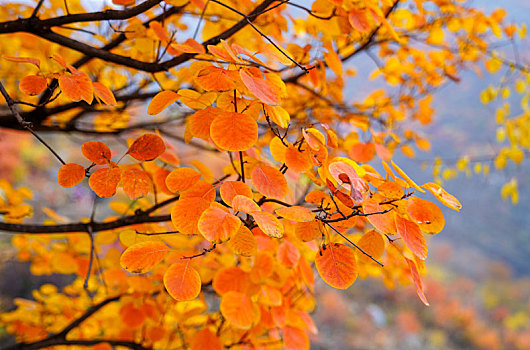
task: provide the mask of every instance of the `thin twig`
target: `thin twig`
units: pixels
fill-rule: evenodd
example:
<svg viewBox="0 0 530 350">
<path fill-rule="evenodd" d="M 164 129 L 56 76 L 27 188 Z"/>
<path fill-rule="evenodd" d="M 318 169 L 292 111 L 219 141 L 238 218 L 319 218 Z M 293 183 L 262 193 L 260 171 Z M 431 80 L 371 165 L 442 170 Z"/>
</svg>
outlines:
<svg viewBox="0 0 530 350">
<path fill-rule="evenodd" d="M 200 17 L 196 27 L 193 35 L 193 39 L 196 39 L 199 30 L 207 8 L 210 1 L 211 0 L 207 0 L 206 4 L 205 4 L 203 9 L 202 9 Z"/>
<path fill-rule="evenodd" d="M 15 102 L 10 96 L 5 89 L 4 85 L 0 81 L 0 91 L 5 99 L 11 112 L 15 117 L 21 126 L 27 130 L 37 138 L 44 146 L 48 148 L 55 157 L 64 165 L 66 164 L 64 160 L 51 148 L 51 146 L 46 143 L 32 128 L 32 123 L 25 121 L 20 114 L 18 110 Z"/>
<path fill-rule="evenodd" d="M 328 222 L 324 222 L 324 224 L 325 224 L 335 231 L 338 234 L 342 237 L 349 243 L 372 260 L 382 267 L 384 266 L 383 264 L 374 258 L 372 256 L 357 245 L 354 243 L 343 234 L 330 224 Z"/>
<path fill-rule="evenodd" d="M 236 13 L 244 18 L 251 27 L 270 43 L 287 58 L 302 70 L 306 73 L 309 73 L 309 69 L 303 66 L 295 60 L 289 55 L 272 40 L 254 25 L 248 16 L 241 12 L 217 0 L 209 0 L 216 3 Z"/>
</svg>

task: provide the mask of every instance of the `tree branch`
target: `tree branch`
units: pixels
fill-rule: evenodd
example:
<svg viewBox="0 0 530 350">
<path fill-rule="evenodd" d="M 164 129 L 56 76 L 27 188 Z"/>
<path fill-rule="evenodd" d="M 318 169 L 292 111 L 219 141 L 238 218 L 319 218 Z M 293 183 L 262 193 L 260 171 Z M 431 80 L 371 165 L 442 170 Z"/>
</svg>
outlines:
<svg viewBox="0 0 530 350">
<path fill-rule="evenodd" d="M 36 17 L 36 13 L 42 4 L 42 0 L 37 6 L 32 17 L 20 19 L 0 23 L 0 34 L 5 34 L 19 32 L 24 32 L 29 30 L 37 32 L 38 31 L 47 30 L 52 27 L 75 23 L 114 20 L 125 20 L 136 16 L 150 9 L 163 1 L 161 0 L 147 0 L 134 7 L 129 8 L 122 10 L 108 10 L 96 12 L 72 14 L 42 20 Z"/>
</svg>

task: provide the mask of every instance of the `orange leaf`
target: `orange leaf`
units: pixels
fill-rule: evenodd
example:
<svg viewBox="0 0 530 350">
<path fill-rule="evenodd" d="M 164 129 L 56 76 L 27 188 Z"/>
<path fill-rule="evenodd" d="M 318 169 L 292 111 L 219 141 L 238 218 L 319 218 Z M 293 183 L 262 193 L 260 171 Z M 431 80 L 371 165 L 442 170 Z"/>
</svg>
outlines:
<svg viewBox="0 0 530 350">
<path fill-rule="evenodd" d="M 224 318 L 226 319 L 235 327 L 243 329 L 250 329 L 254 323 L 258 320 L 260 315 L 259 308 L 257 305 L 253 304 L 249 296 L 239 292 L 231 291 L 221 297 L 220 310 Z"/>
<path fill-rule="evenodd" d="M 302 330 L 298 328 L 289 326 L 282 327 L 283 341 L 283 348 L 293 350 L 310 350 L 310 345 L 309 340 L 307 334 Z"/>
<path fill-rule="evenodd" d="M 216 191 L 214 187 L 209 183 L 203 180 L 200 180 L 187 190 L 181 193 L 180 199 L 195 197 L 199 197 L 206 200 L 210 202 L 214 201 L 216 197 Z"/>
<path fill-rule="evenodd" d="M 348 153 L 349 157 L 353 160 L 360 163 L 364 163 L 368 162 L 374 158 L 376 151 L 374 143 L 368 142 L 370 143 L 360 143 L 360 142 L 353 145 L 350 149 Z"/>
<path fill-rule="evenodd" d="M 224 348 L 219 338 L 210 330 L 208 328 L 204 328 L 193 336 L 191 343 L 191 350 L 223 350 Z"/>
<path fill-rule="evenodd" d="M 265 115 L 269 116 L 272 121 L 282 128 L 287 128 L 289 125 L 290 120 L 290 116 L 288 112 L 283 108 L 280 106 L 270 106 L 265 104 L 263 107 L 265 114 Z"/>
<path fill-rule="evenodd" d="M 195 78 L 195 82 L 202 88 L 207 91 L 223 91 L 232 90 L 236 87 L 235 80 L 239 78 L 236 71 L 231 71 L 220 68 L 213 66 L 209 66 L 202 69 L 196 74 Z"/>
<path fill-rule="evenodd" d="M 376 230 L 371 230 L 363 235 L 357 244 L 362 250 L 369 254 L 375 259 L 379 258 L 383 255 L 385 248 L 385 242 L 382 235 L 375 231 Z M 367 256 L 361 252 L 358 252 L 358 256 L 360 260 L 366 263 L 374 261 Z"/>
<path fill-rule="evenodd" d="M 285 207 L 274 210 L 276 214 L 284 218 L 292 221 L 301 222 L 307 222 L 311 221 L 315 218 L 315 214 L 309 209 L 305 207 L 299 206 L 293 206 L 289 207 Z"/>
<path fill-rule="evenodd" d="M 367 10 L 363 9 L 353 9 L 351 10 L 350 10 L 348 18 L 350 23 L 352 27 L 361 32 L 366 32 L 370 30 L 370 23 L 368 19 L 367 12 Z"/>
<path fill-rule="evenodd" d="M 252 199 L 253 195 L 251 188 L 246 184 L 240 181 L 227 181 L 222 183 L 220 187 L 220 195 L 223 201 L 227 204 L 231 206 L 233 200 L 236 195 L 242 195 Z"/>
<path fill-rule="evenodd" d="M 403 170 L 394 163 L 394 161 L 391 161 L 392 166 L 393 166 L 395 171 L 412 187 L 421 192 L 424 193 L 425 191 L 414 182 Z"/>
<path fill-rule="evenodd" d="M 428 254 L 428 250 L 425 238 L 421 232 L 419 226 L 413 222 L 396 215 L 395 218 L 396 222 L 397 232 L 400 235 L 407 246 L 413 253 L 421 259 L 425 260 Z"/>
<path fill-rule="evenodd" d="M 254 146 L 258 139 L 258 129 L 257 122 L 251 116 L 244 114 L 232 112 L 225 112 L 216 117 L 211 124 L 210 129 L 210 134 L 212 139 L 219 148 L 230 151 L 244 151 Z"/>
<path fill-rule="evenodd" d="M 257 212 L 261 211 L 261 209 L 256 202 L 250 198 L 246 196 L 242 195 L 237 195 L 233 198 L 232 202 L 232 206 L 235 211 L 240 211 L 249 214 L 253 212 Z"/>
<path fill-rule="evenodd" d="M 285 162 L 289 169 L 297 173 L 304 172 L 310 169 L 314 166 L 311 156 L 307 147 L 304 147 L 307 149 L 300 151 L 297 146 L 290 145 L 285 151 Z"/>
<path fill-rule="evenodd" d="M 259 251 L 257 255 L 255 256 L 254 260 L 254 264 L 250 273 L 252 282 L 257 283 L 261 283 L 265 281 L 265 280 L 272 275 L 274 267 L 274 261 L 273 257 L 269 254 L 265 252 Z"/>
<path fill-rule="evenodd" d="M 37 95 L 41 93 L 46 89 L 47 85 L 47 80 L 45 77 L 36 75 L 28 75 L 21 79 L 19 83 L 19 89 L 24 93 L 31 96 Z"/>
<path fill-rule="evenodd" d="M 407 211 L 411 219 L 418 224 L 423 232 L 434 234 L 441 232 L 445 224 L 445 220 L 442 212 L 438 206 L 431 202 L 417 197 L 411 197 L 407 203 Z"/>
<path fill-rule="evenodd" d="M 103 198 L 107 198 L 111 197 L 116 193 L 116 189 L 121 178 L 121 171 L 119 167 L 115 166 L 111 166 L 111 167 L 99 169 L 90 176 L 89 181 L 89 186 L 99 197 Z"/>
<path fill-rule="evenodd" d="M 130 272 L 135 273 L 144 273 L 149 271 L 161 261 L 165 256 L 169 249 L 163 242 L 157 241 L 148 241 L 135 244 L 126 249 L 121 256 L 120 262 L 121 267 Z"/>
<path fill-rule="evenodd" d="M 40 60 L 35 58 L 25 57 L 5 56 L 4 54 L 3 58 L 8 61 L 20 63 L 29 63 L 33 64 L 39 68 L 40 70 Z"/>
<path fill-rule="evenodd" d="M 160 41 L 167 42 L 169 41 L 169 38 L 167 32 L 161 23 L 156 21 L 153 21 L 149 23 L 149 28 L 153 31 Z"/>
<path fill-rule="evenodd" d="M 111 152 L 108 146 L 101 142 L 97 141 L 88 141 L 83 144 L 81 149 L 84 156 L 89 160 L 98 165 L 102 165 L 108 163 L 111 158 Z"/>
<path fill-rule="evenodd" d="M 68 188 L 72 187 L 78 184 L 82 181 L 85 176 L 85 169 L 81 165 L 74 163 L 67 163 L 60 168 L 57 175 L 57 180 L 59 185 L 63 187 Z"/>
<path fill-rule="evenodd" d="M 429 306 L 429 304 L 424 293 L 424 288 L 422 280 L 416 265 L 414 261 L 407 258 L 405 258 L 409 266 L 412 279 L 415 285 L 416 292 L 419 297 L 423 303 L 427 306 Z"/>
<path fill-rule="evenodd" d="M 281 238 L 284 232 L 284 228 L 282 224 L 274 215 L 267 212 L 252 212 L 251 214 L 254 219 L 256 223 L 263 232 L 269 236 L 275 238 Z"/>
<path fill-rule="evenodd" d="M 152 160 L 156 158 L 163 153 L 166 149 L 164 142 L 158 135 L 154 134 L 144 134 L 136 139 L 131 145 L 128 150 L 127 153 L 137 160 L 142 161 L 148 161 Z"/>
<path fill-rule="evenodd" d="M 93 87 L 92 82 L 88 76 L 84 73 L 70 76 L 65 75 L 61 75 L 58 80 L 62 92 L 70 99 L 74 101 L 78 101 L 83 100 L 90 104 L 92 103 L 93 97 Z"/>
<path fill-rule="evenodd" d="M 335 243 L 330 243 L 325 249 L 321 248 L 317 254 L 315 260 L 316 267 L 320 275 L 326 283 L 335 288 L 342 289 L 346 289 L 354 283 L 358 275 L 356 265 L 355 251 L 351 248 L 343 244 Z"/>
<path fill-rule="evenodd" d="M 173 103 L 178 100 L 180 96 L 176 93 L 170 90 L 166 90 L 160 92 L 154 96 L 150 103 L 148 107 L 147 113 L 150 115 L 154 115 L 159 113 Z"/>
<path fill-rule="evenodd" d="M 200 233 L 197 225 L 202 214 L 210 205 L 210 201 L 199 197 L 183 198 L 181 197 L 176 203 L 171 212 L 171 216 L 172 222 L 176 229 L 177 230 L 185 234 L 198 234 Z"/>
<path fill-rule="evenodd" d="M 203 109 L 211 105 L 216 99 L 218 95 L 214 92 L 207 92 L 202 94 L 196 91 L 188 89 L 181 89 L 177 92 L 179 93 L 181 102 L 191 109 L 197 109 L 195 110 Z"/>
<path fill-rule="evenodd" d="M 251 284 L 250 278 L 248 273 L 238 267 L 228 267 L 222 269 L 218 271 L 213 280 L 212 285 L 214 289 L 218 295 L 223 295 L 231 291 L 245 293 Z"/>
<path fill-rule="evenodd" d="M 236 216 L 224 210 L 225 208 L 221 205 L 214 202 L 201 215 L 198 222 L 198 230 L 207 240 L 213 243 L 221 243 L 231 238 L 239 229 L 241 225 L 241 220 Z"/>
<path fill-rule="evenodd" d="M 220 108 L 210 106 L 205 109 L 197 111 L 189 117 L 189 129 L 193 136 L 200 138 L 207 141 L 210 139 L 210 131 L 211 125 L 215 118 L 224 112 Z"/>
<path fill-rule="evenodd" d="M 259 192 L 265 196 L 273 198 L 280 199 L 284 197 L 289 191 L 288 187 L 287 182 L 283 174 L 277 169 L 273 167 L 264 165 L 259 166 L 255 167 L 251 174 L 251 177 L 253 184 Z"/>
<path fill-rule="evenodd" d="M 301 255 L 297 247 L 292 243 L 290 241 L 284 240 L 278 248 L 277 255 L 279 261 L 284 265 L 292 268 L 297 265 Z"/>
<path fill-rule="evenodd" d="M 251 231 L 245 226 L 241 224 L 241 226 L 234 236 L 230 239 L 229 244 L 237 255 L 239 255 L 248 257 L 256 255 L 257 249 L 257 242 L 255 237 Z"/>
<path fill-rule="evenodd" d="M 364 214 L 371 214 L 366 216 L 367 220 L 379 231 L 385 234 L 394 235 L 396 232 L 396 225 L 394 217 L 395 215 L 394 211 L 392 210 L 384 214 L 372 214 L 374 213 L 384 212 L 386 210 L 391 209 L 387 206 L 382 206 L 374 199 L 366 199 L 362 204 Z"/>
<path fill-rule="evenodd" d="M 264 77 L 263 73 L 259 69 L 255 67 L 249 68 L 242 68 L 240 71 L 240 76 L 245 86 L 259 99 L 263 102 L 269 105 L 278 105 L 280 102 L 280 98 L 277 93 L 268 81 Z"/>
<path fill-rule="evenodd" d="M 321 221 L 315 219 L 311 221 L 307 222 L 300 222 L 296 224 L 295 229 L 295 233 L 298 238 L 305 242 L 308 242 L 322 236 L 325 231 Z"/>
<path fill-rule="evenodd" d="M 183 53 L 195 53 L 204 54 L 206 51 L 204 47 L 194 39 L 193 38 L 189 38 L 182 44 L 171 44 L 170 48 L 179 51 Z"/>
<path fill-rule="evenodd" d="M 189 259 L 187 262 L 174 264 L 169 267 L 164 275 L 163 281 L 167 291 L 175 300 L 182 301 L 193 300 L 198 296 L 201 290 L 201 279 L 199 274 L 196 269 L 189 265 Z"/>
<path fill-rule="evenodd" d="M 166 181 L 166 185 L 169 190 L 173 192 L 183 191 L 191 187 L 200 180 L 201 174 L 193 169 L 186 167 L 182 167 L 174 170 L 167 176 Z"/>
<path fill-rule="evenodd" d="M 115 106 L 116 104 L 116 100 L 113 93 L 112 92 L 108 87 L 98 82 L 92 82 L 94 93 L 95 96 L 106 104 L 111 106 Z"/>
<path fill-rule="evenodd" d="M 123 188 L 128 197 L 132 200 L 138 198 L 146 196 L 149 192 L 152 186 L 152 182 L 147 172 L 142 170 L 133 168 L 125 171 L 122 175 L 122 182 Z"/>
<path fill-rule="evenodd" d="M 442 188 L 442 187 L 435 183 L 425 183 L 422 187 L 426 189 L 430 192 L 442 203 L 446 206 L 457 211 L 458 211 L 463 207 L 457 199 Z"/>
</svg>

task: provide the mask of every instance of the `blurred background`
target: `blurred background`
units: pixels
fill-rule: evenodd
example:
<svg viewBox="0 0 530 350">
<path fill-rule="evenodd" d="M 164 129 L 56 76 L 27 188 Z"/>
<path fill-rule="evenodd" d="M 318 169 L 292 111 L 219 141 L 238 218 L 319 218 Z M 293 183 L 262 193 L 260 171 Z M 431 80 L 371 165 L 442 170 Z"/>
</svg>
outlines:
<svg viewBox="0 0 530 350">
<path fill-rule="evenodd" d="M 398 153 L 394 159 L 414 179 L 421 183 L 430 182 L 435 175 L 442 180 L 447 191 L 457 196 L 463 207 L 459 213 L 442 207 L 446 220 L 445 229 L 428 242 L 432 248 L 427 264 L 429 273 L 425 278 L 426 293 L 432 307 L 426 308 L 415 294 L 413 286 L 398 287 L 389 291 L 379 280 L 359 280 L 346 292 L 334 290 L 320 280 L 316 289 L 318 306 L 314 317 L 320 333 L 311 341 L 313 349 L 530 349 L 530 165 L 527 157 L 520 166 L 507 167 L 500 171 L 494 171 L 494 159 L 498 145 L 495 115 L 499 103 L 509 102 L 513 116 L 521 112 L 520 95 L 514 91 L 502 101 L 485 105 L 481 101 L 481 92 L 490 85 L 497 86 L 504 79 L 512 79 L 510 70 L 501 69 L 496 74 L 480 76 L 473 72 L 464 72 L 459 83 L 450 83 L 436 93 L 433 104 L 436 111 L 433 122 L 422 131 L 431 139 L 431 151 L 417 153 L 413 159 Z M 77 186 L 73 191 L 51 186 L 56 176 L 55 160 L 28 135 L 0 130 L 0 179 L 10 180 L 15 186 L 31 184 L 35 203 L 52 209 L 73 220 L 87 214 L 92 202 L 88 187 Z M 15 297 L 31 298 L 31 291 L 43 283 L 68 284 L 69 276 L 31 276 L 27 264 L 16 261 L 16 251 L 11 245 L 11 236 L 0 232 L 0 311 L 9 310 Z M 501 5 L 508 11 L 508 21 L 530 25 L 530 3 L 526 0 L 509 0 L 499 3 L 488 0 L 468 1 L 477 7 L 491 10 Z M 62 137 L 47 135 L 60 150 L 82 142 L 74 136 Z M 512 178 L 517 180 L 518 203 L 514 205 L 508 195 L 505 201 L 501 193 Z M 530 41 L 518 42 L 517 53 L 522 61 L 530 62 Z M 357 71 L 373 71 L 373 61 L 355 61 Z M 515 51 L 510 43 L 500 43 L 498 49 L 511 58 Z M 31 222 L 41 222 L 46 216 L 37 208 Z M 459 161 L 465 154 L 469 157 L 465 169 Z M 483 175 L 483 168 L 487 163 L 492 170 L 488 176 Z M 481 164 L 482 170 L 476 171 L 475 163 Z M 351 94 L 356 93 L 356 86 L 350 86 Z M 4 332 L 0 327 L 0 343 Z"/>
</svg>

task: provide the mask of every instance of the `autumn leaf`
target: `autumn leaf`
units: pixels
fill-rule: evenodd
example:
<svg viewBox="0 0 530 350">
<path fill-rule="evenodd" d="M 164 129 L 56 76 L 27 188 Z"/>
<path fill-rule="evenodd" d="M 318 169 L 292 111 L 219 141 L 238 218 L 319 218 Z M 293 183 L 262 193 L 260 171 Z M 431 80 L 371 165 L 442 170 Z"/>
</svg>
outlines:
<svg viewBox="0 0 530 350">
<path fill-rule="evenodd" d="M 88 141 L 83 144 L 81 149 L 84 156 L 89 160 L 98 165 L 106 164 L 110 161 L 111 157 L 111 152 L 108 146 L 101 142 L 97 141 Z"/>
<path fill-rule="evenodd" d="M 274 215 L 267 212 L 252 212 L 251 214 L 256 223 L 261 230 L 266 234 L 271 237 L 276 238 L 280 238 L 283 236 L 284 230 L 283 224 Z"/>
<path fill-rule="evenodd" d="M 59 185 L 63 187 L 68 188 L 72 187 L 80 183 L 84 179 L 85 175 L 85 169 L 81 165 L 74 163 L 67 163 L 60 168 L 57 175 L 57 180 Z"/>
<path fill-rule="evenodd" d="M 219 295 L 223 295 L 231 291 L 245 293 L 251 284 L 249 273 L 239 267 L 233 266 L 219 270 L 216 274 L 213 280 L 212 285 L 214 289 Z"/>
<path fill-rule="evenodd" d="M 85 74 L 83 73 L 79 75 L 61 75 L 58 80 L 61 91 L 70 99 L 74 101 L 78 101 L 83 100 L 90 104 L 92 103 L 94 90 L 91 79 Z"/>
<path fill-rule="evenodd" d="M 191 187 L 200 180 L 201 174 L 193 169 L 186 167 L 182 167 L 174 170 L 167 176 L 165 181 L 168 189 L 172 192 L 176 192 L 185 190 Z"/>
<path fill-rule="evenodd" d="M 253 212 L 259 212 L 261 209 L 256 202 L 255 202 L 250 198 L 246 196 L 242 195 L 236 195 L 233 199 L 231 205 L 235 211 L 238 211 L 250 214 Z"/>
<path fill-rule="evenodd" d="M 28 75 L 21 79 L 19 86 L 20 90 L 24 93 L 31 96 L 38 95 L 46 89 L 47 85 L 47 80 L 45 77 L 36 75 Z"/>
<path fill-rule="evenodd" d="M 311 221 L 315 218 L 315 214 L 309 209 L 305 207 L 299 206 L 291 206 L 289 207 L 285 207 L 276 209 L 275 212 L 278 215 L 284 218 L 292 221 L 301 222 L 306 222 Z"/>
<path fill-rule="evenodd" d="M 334 288 L 345 289 L 352 285 L 355 281 L 358 275 L 356 265 L 355 251 L 351 248 L 343 244 L 335 243 L 331 243 L 325 246 L 327 247 L 322 247 L 316 255 L 315 262 L 317 270 L 324 281 Z"/>
<path fill-rule="evenodd" d="M 380 205 L 375 199 L 369 199 L 362 202 L 363 211 L 366 216 L 367 220 L 380 232 L 386 234 L 393 235 L 397 232 L 396 229 L 395 214 L 393 210 L 391 210 L 392 207 Z"/>
<path fill-rule="evenodd" d="M 257 243 L 256 239 L 253 234 L 245 225 L 241 225 L 239 229 L 232 237 L 229 242 L 229 245 L 233 250 L 236 254 L 243 256 L 248 257 L 256 255 L 257 251 Z"/>
<path fill-rule="evenodd" d="M 149 271 L 161 261 L 166 255 L 169 249 L 165 243 L 158 241 L 147 241 L 138 243 L 127 248 L 121 256 L 120 262 L 121 267 L 130 272 L 135 273 L 144 273 Z"/>
<path fill-rule="evenodd" d="M 191 266 L 188 259 L 188 261 L 181 263 L 176 263 L 170 266 L 165 273 L 163 279 L 164 285 L 169 294 L 175 299 L 179 301 L 193 300 L 198 296 L 201 290 L 201 279 L 199 274 L 195 268 Z"/>
<path fill-rule="evenodd" d="M 221 184 L 220 189 L 220 195 L 223 201 L 228 205 L 232 206 L 232 202 L 236 195 L 241 195 L 250 198 L 254 197 L 251 188 L 247 184 L 240 181 L 226 181 Z"/>
<path fill-rule="evenodd" d="M 222 109 L 216 107 L 210 106 L 206 108 L 198 111 L 188 117 L 188 126 L 191 133 L 194 137 L 197 137 L 207 141 L 210 139 L 210 131 L 212 122 L 220 115 L 224 113 Z"/>
<path fill-rule="evenodd" d="M 231 291 L 222 296 L 220 306 L 221 313 L 226 320 L 235 327 L 242 329 L 250 329 L 253 324 L 258 321 L 260 315 L 259 308 L 253 303 L 248 295 L 240 292 Z"/>
<path fill-rule="evenodd" d="M 415 223 L 396 215 L 395 217 L 396 223 L 397 232 L 401 237 L 409 249 L 417 256 L 424 261 L 427 257 L 428 251 L 426 242 L 424 237 L 420 230 L 419 226 Z"/>
<path fill-rule="evenodd" d="M 287 182 L 283 174 L 277 169 L 273 167 L 265 165 L 262 165 L 255 167 L 251 174 L 252 183 L 256 188 L 259 192 L 265 196 L 278 199 L 282 199 L 288 192 L 288 187 Z"/>
<path fill-rule="evenodd" d="M 40 60 L 35 58 L 27 57 L 21 57 L 9 56 L 3 55 L 2 57 L 6 60 L 8 61 L 20 63 L 30 63 L 35 65 L 36 67 L 40 69 Z"/>
<path fill-rule="evenodd" d="M 180 96 L 180 100 L 183 104 L 192 109 L 198 110 L 203 109 L 213 104 L 217 97 L 217 94 L 214 92 L 199 93 L 199 92 L 189 89 L 181 89 L 177 91 Z"/>
<path fill-rule="evenodd" d="M 292 268 L 296 266 L 301 256 L 300 252 L 296 246 L 291 242 L 285 239 L 278 248 L 277 255 L 279 261 L 284 265 Z"/>
<path fill-rule="evenodd" d="M 430 305 L 425 296 L 423 283 L 415 262 L 414 261 L 407 258 L 405 258 L 409 266 L 410 272 L 413 282 L 415 286 L 416 292 L 420 299 L 426 306 Z"/>
<path fill-rule="evenodd" d="M 445 220 L 442 212 L 438 206 L 432 202 L 416 197 L 412 197 L 407 202 L 407 212 L 412 220 L 418 224 L 423 232 L 434 234 L 441 232 L 445 224 Z"/>
<path fill-rule="evenodd" d="M 158 114 L 170 105 L 179 99 L 180 95 L 170 90 L 166 90 L 160 92 L 154 96 L 149 105 L 147 111 L 148 115 L 154 115 Z"/>
<path fill-rule="evenodd" d="M 210 135 L 212 139 L 219 148 L 229 151 L 244 151 L 249 149 L 257 142 L 258 136 L 258 127 L 256 121 L 251 116 L 241 113 L 225 112 L 217 116 L 210 125 Z"/>
<path fill-rule="evenodd" d="M 356 244 L 365 252 L 375 259 L 379 259 L 383 254 L 385 250 L 385 242 L 382 235 L 374 230 L 369 230 L 371 231 L 366 232 Z M 367 255 L 359 251 L 357 255 L 360 261 L 367 263 L 374 262 Z"/>
<path fill-rule="evenodd" d="M 172 222 L 176 230 L 186 234 L 198 234 L 200 233 L 197 227 L 198 222 L 203 212 L 210 206 L 210 202 L 202 198 L 192 197 L 194 198 L 182 198 L 177 201 L 171 212 L 171 216 Z"/>
<path fill-rule="evenodd" d="M 116 193 L 116 189 L 120 181 L 121 177 L 121 171 L 119 167 L 114 165 L 106 168 L 99 169 L 92 174 L 89 179 L 89 186 L 99 197 L 103 198 L 107 198 L 111 197 Z"/>
<path fill-rule="evenodd" d="M 195 334 L 192 339 L 191 344 L 191 350 L 223 350 L 224 348 L 222 344 L 220 339 L 208 328 L 204 328 Z"/>
<path fill-rule="evenodd" d="M 195 82 L 202 88 L 207 91 L 223 91 L 232 90 L 236 87 L 235 80 L 239 78 L 237 71 L 231 71 L 220 68 L 214 66 L 210 66 L 202 69 L 195 75 Z"/>
<path fill-rule="evenodd" d="M 425 183 L 422 187 L 426 189 L 438 199 L 441 203 L 450 208 L 454 210 L 459 211 L 462 207 L 459 201 L 453 196 L 446 191 L 439 185 L 435 183 Z"/>
<path fill-rule="evenodd" d="M 275 90 L 265 78 L 262 72 L 258 68 L 253 67 L 249 68 L 242 68 L 240 71 L 240 75 L 241 79 L 246 87 L 259 99 L 263 102 L 269 105 L 278 105 L 280 102 L 280 98 Z"/>
<path fill-rule="evenodd" d="M 100 100 L 107 105 L 111 106 L 115 106 L 116 104 L 116 100 L 113 93 L 112 92 L 108 87 L 98 82 L 94 82 L 92 83 L 93 87 L 94 95 Z"/>
<path fill-rule="evenodd" d="M 131 200 L 134 199 L 146 196 L 152 188 L 152 182 L 147 172 L 142 170 L 133 168 L 125 171 L 122 174 L 122 183 L 124 191 Z"/>
<path fill-rule="evenodd" d="M 394 163 L 394 161 L 391 161 L 392 166 L 393 166 L 395 171 L 412 187 L 421 192 L 424 193 L 425 191 L 414 182 L 403 170 Z"/>
<path fill-rule="evenodd" d="M 156 158 L 163 153 L 166 149 L 164 142 L 160 136 L 153 134 L 144 134 L 136 139 L 131 145 L 128 150 L 127 153 L 137 160 L 142 161 L 148 161 L 152 160 Z"/>
<path fill-rule="evenodd" d="M 213 243 L 221 243 L 231 238 L 239 229 L 241 225 L 241 220 L 234 215 L 229 213 L 224 207 L 217 203 L 212 203 L 201 215 L 198 222 L 198 229 L 205 239 Z"/>
</svg>

